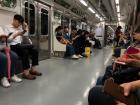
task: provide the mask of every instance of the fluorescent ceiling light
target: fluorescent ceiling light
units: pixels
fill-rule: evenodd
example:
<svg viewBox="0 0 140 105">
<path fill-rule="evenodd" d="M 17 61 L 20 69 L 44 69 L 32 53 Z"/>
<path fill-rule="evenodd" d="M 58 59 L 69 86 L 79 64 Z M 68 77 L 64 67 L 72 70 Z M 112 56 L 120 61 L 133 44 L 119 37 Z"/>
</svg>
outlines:
<svg viewBox="0 0 140 105">
<path fill-rule="evenodd" d="M 85 6 L 87 6 L 87 3 L 83 0 L 78 0 Z"/>
<path fill-rule="evenodd" d="M 93 13 L 95 13 L 95 12 L 91 7 L 87 8 Z"/>
<path fill-rule="evenodd" d="M 95 17 L 98 17 L 98 14 L 95 14 Z"/>
<path fill-rule="evenodd" d="M 103 21 L 103 18 L 100 18 L 100 21 Z"/>
<path fill-rule="evenodd" d="M 100 16 L 98 14 L 94 15 L 98 18 L 100 18 Z"/>
<path fill-rule="evenodd" d="M 115 0 L 116 4 L 119 4 L 119 0 Z"/>
<path fill-rule="evenodd" d="M 115 7 L 117 8 L 117 12 L 120 12 L 120 6 L 118 5 Z"/>
<path fill-rule="evenodd" d="M 120 13 L 118 13 L 118 18 L 120 18 Z"/>
<path fill-rule="evenodd" d="M 120 18 L 117 19 L 120 21 Z"/>
</svg>

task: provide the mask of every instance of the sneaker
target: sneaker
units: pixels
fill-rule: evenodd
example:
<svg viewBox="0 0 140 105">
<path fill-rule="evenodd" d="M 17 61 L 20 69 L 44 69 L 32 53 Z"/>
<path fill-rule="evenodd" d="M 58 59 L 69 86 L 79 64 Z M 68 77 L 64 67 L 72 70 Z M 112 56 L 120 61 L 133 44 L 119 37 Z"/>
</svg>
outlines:
<svg viewBox="0 0 140 105">
<path fill-rule="evenodd" d="M 8 78 L 4 77 L 1 79 L 1 85 L 6 88 L 10 87 L 11 86 L 8 80 Z"/>
<path fill-rule="evenodd" d="M 19 82 L 23 82 L 21 81 L 23 80 L 15 75 L 11 77 L 11 81 L 19 83 Z"/>
<path fill-rule="evenodd" d="M 75 59 L 79 59 L 79 57 L 75 55 L 71 55 L 73 56 L 70 58 Z"/>
<path fill-rule="evenodd" d="M 78 55 L 79 58 L 83 58 L 83 56 L 82 55 Z"/>
</svg>

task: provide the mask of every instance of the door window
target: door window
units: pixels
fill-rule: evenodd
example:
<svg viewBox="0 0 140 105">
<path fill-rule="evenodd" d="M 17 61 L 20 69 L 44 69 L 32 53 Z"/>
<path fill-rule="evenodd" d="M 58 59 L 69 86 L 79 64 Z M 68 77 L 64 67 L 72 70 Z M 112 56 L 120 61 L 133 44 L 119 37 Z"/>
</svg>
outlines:
<svg viewBox="0 0 140 105">
<path fill-rule="evenodd" d="M 25 22 L 28 23 L 29 27 L 29 32 L 30 34 L 34 34 L 35 32 L 35 8 L 33 4 L 29 4 L 29 9 L 28 6 L 28 2 L 25 2 Z M 28 17 L 28 10 L 29 12 L 29 16 L 31 17 Z"/>
<path fill-rule="evenodd" d="M 48 35 L 48 11 L 45 9 L 41 9 L 41 35 Z"/>
</svg>

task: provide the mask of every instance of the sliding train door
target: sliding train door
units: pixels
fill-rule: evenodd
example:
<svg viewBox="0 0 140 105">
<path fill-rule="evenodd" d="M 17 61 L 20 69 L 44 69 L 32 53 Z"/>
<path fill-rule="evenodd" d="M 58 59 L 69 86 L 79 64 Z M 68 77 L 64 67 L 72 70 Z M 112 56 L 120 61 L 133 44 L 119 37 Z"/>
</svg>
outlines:
<svg viewBox="0 0 140 105">
<path fill-rule="evenodd" d="M 42 60 L 49 58 L 50 58 L 50 50 L 51 45 L 50 38 L 51 40 L 50 35 L 51 25 L 50 20 L 51 22 L 50 17 L 50 7 L 47 6 L 38 2 L 31 2 L 25 1 L 27 2 L 24 2 L 25 9 L 24 10 L 25 21 L 28 23 L 29 27 L 29 36 L 31 39 L 36 48 L 38 49 L 39 53 L 39 59 Z"/>
<path fill-rule="evenodd" d="M 41 59 L 48 58 L 50 57 L 51 41 L 50 43 L 51 39 L 50 37 L 50 33 L 51 27 L 50 29 L 51 25 L 51 22 L 49 21 L 51 21 L 49 17 L 50 17 L 50 8 L 47 6 L 40 3 L 38 3 L 36 2 L 38 8 L 36 9 L 38 9 L 37 12 L 37 24 L 38 22 L 37 27 L 37 33 L 39 38 L 38 38 L 39 40 L 38 41 L 40 56 Z"/>
</svg>

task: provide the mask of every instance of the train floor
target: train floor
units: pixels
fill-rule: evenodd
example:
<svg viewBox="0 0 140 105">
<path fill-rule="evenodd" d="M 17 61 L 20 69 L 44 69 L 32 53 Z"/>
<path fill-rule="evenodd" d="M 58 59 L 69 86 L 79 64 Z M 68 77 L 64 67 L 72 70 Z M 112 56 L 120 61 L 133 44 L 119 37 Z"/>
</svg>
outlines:
<svg viewBox="0 0 140 105">
<path fill-rule="evenodd" d="M 89 58 L 84 58 L 77 60 L 72 60 L 60 58 L 53 58 L 46 60 L 40 62 L 39 70 L 43 73 L 43 75 L 35 80 L 23 80 L 23 82 L 18 84 L 16 83 L 12 83 L 12 85 L 10 88 L 6 88 L 0 87 L 0 105 L 88 105 L 87 98 L 89 89 L 93 86 L 95 85 L 96 80 L 98 76 L 103 74 L 104 72 L 105 66 L 107 66 L 110 61 L 110 60 L 112 53 L 112 49 L 110 48 L 104 48 L 100 50 L 93 50 L 93 55 Z"/>
</svg>

